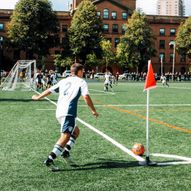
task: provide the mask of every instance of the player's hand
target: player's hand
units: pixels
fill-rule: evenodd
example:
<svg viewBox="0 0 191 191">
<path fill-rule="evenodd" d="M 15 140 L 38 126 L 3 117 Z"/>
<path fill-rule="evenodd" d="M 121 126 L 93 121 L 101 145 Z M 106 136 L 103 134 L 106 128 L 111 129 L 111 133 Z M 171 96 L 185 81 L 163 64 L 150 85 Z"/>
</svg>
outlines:
<svg viewBox="0 0 191 191">
<path fill-rule="evenodd" d="M 32 98 L 34 100 L 39 100 L 39 99 L 38 95 L 33 95 Z"/>
<path fill-rule="evenodd" d="M 95 115 L 93 116 L 97 118 L 99 115 L 96 111 L 92 111 L 92 114 Z"/>
</svg>

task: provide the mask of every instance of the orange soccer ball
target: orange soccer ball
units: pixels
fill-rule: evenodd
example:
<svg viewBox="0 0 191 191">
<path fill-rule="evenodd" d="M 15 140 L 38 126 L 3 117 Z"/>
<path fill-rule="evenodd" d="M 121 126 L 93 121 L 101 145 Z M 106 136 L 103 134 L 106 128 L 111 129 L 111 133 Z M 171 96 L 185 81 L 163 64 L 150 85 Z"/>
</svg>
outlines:
<svg viewBox="0 0 191 191">
<path fill-rule="evenodd" d="M 133 147 L 132 148 L 132 152 L 135 154 L 140 156 L 144 154 L 145 149 L 143 145 L 140 143 L 135 143 Z"/>
</svg>

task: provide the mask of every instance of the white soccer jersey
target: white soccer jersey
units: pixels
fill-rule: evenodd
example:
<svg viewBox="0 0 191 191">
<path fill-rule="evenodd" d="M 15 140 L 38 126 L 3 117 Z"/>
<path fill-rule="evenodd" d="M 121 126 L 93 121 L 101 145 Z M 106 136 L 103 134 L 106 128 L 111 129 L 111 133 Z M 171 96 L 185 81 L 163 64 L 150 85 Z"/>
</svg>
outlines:
<svg viewBox="0 0 191 191">
<path fill-rule="evenodd" d="M 105 80 L 104 84 L 110 84 L 110 75 L 111 74 L 107 73 L 105 75 Z"/>
<path fill-rule="evenodd" d="M 76 76 L 72 76 L 58 82 L 58 83 L 50 88 L 48 89 L 52 92 L 58 91 L 59 89 L 59 96 L 57 104 L 56 117 L 59 118 L 65 116 L 72 116 L 76 117 L 77 115 L 77 106 L 78 100 L 81 95 L 84 96 L 89 94 L 88 87 L 86 81 Z"/>
</svg>

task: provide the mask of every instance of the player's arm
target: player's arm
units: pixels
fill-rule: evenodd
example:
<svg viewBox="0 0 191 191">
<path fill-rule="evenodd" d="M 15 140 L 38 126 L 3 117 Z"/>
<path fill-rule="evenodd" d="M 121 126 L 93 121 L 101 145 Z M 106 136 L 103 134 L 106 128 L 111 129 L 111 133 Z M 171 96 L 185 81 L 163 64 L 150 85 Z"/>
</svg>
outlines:
<svg viewBox="0 0 191 191">
<path fill-rule="evenodd" d="M 39 100 L 51 94 L 52 92 L 48 89 L 46 90 L 40 94 L 36 95 L 33 95 L 32 98 L 34 100 Z"/>
<path fill-rule="evenodd" d="M 90 96 L 88 94 L 83 96 L 84 100 L 91 110 L 92 114 L 96 117 L 98 117 L 99 114 L 97 112 L 92 101 Z"/>
</svg>

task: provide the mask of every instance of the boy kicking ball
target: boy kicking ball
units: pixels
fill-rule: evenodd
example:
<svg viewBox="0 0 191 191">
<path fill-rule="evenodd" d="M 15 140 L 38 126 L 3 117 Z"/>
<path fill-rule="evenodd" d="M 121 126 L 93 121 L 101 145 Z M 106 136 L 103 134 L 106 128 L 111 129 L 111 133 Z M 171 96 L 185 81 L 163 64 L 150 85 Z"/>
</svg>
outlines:
<svg viewBox="0 0 191 191">
<path fill-rule="evenodd" d="M 34 100 L 39 100 L 49 95 L 54 92 L 59 92 L 59 96 L 57 104 L 56 115 L 57 119 L 61 125 L 61 133 L 60 137 L 54 146 L 53 150 L 50 153 L 48 157 L 44 162 L 45 165 L 49 167 L 55 168 L 54 161 L 60 154 L 65 158 L 70 157 L 69 153 L 72 147 L 75 143 L 75 141 L 79 134 L 79 129 L 76 125 L 77 109 L 77 104 L 80 96 L 82 95 L 86 103 L 89 107 L 94 117 L 98 117 L 98 114 L 96 110 L 89 94 L 88 87 L 86 81 L 82 79 L 83 75 L 83 65 L 76 63 L 71 66 L 71 76 L 67 78 L 60 81 L 55 85 L 38 95 L 33 95 L 32 98 Z"/>
</svg>

